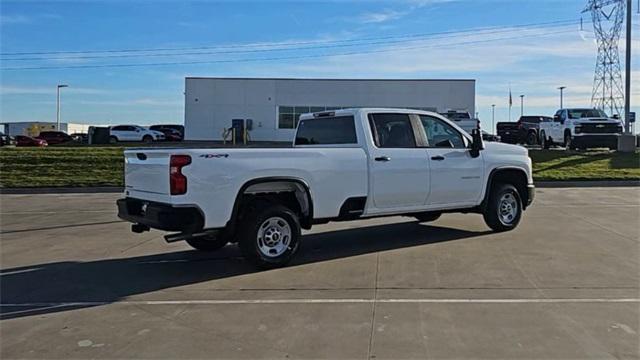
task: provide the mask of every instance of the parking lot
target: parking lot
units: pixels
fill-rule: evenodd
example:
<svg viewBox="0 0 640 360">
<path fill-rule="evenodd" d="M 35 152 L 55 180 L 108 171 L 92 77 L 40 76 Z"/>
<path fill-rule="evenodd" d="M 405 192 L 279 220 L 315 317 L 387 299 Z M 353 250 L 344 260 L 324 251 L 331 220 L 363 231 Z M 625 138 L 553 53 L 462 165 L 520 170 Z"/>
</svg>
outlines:
<svg viewBox="0 0 640 360">
<path fill-rule="evenodd" d="M 229 245 L 217 253 L 198 253 L 182 243 L 166 244 L 158 232 L 131 234 L 128 223 L 117 221 L 114 202 L 120 194 L 1 195 L 1 358 L 359 358 L 393 359 L 404 358 L 640 358 L 640 229 L 640 187 L 627 188 L 538 189 L 537 198 L 516 231 L 497 234 L 489 232 L 480 215 L 449 214 L 431 224 L 419 224 L 409 218 L 387 218 L 317 226 L 303 238 L 302 250 L 290 268 L 258 272 L 240 258 L 238 248 Z"/>
</svg>

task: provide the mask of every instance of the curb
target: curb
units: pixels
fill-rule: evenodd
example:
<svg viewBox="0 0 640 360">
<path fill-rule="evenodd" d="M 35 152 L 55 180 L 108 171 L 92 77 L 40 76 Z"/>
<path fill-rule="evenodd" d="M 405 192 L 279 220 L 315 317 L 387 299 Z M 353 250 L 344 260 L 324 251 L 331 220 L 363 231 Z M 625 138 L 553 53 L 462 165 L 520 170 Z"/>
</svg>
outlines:
<svg viewBox="0 0 640 360">
<path fill-rule="evenodd" d="M 54 187 L 32 188 L 0 188 L 0 194 L 82 194 L 105 193 L 120 193 L 124 192 L 124 187 L 108 186 L 102 187 Z M 614 180 L 610 181 L 545 181 L 533 182 L 537 188 L 578 188 L 601 187 L 640 187 L 640 181 L 634 180 Z"/>
<path fill-rule="evenodd" d="M 0 188 L 0 194 L 81 194 L 104 193 L 121 193 L 124 191 L 124 187 L 107 186 L 101 187 L 53 187 L 31 188 Z"/>
<path fill-rule="evenodd" d="M 601 187 L 640 187 L 640 181 L 634 180 L 614 180 L 608 181 L 604 181 L 544 181 L 534 182 L 534 185 L 538 188 L 578 188 Z"/>
</svg>

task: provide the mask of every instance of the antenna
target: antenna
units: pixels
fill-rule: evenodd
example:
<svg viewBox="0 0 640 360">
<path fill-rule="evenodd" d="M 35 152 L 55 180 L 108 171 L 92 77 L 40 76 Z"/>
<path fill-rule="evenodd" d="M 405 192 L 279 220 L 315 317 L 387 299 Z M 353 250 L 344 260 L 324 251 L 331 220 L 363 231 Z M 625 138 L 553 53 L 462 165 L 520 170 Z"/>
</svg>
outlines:
<svg viewBox="0 0 640 360">
<path fill-rule="evenodd" d="M 589 0 L 587 6 L 583 11 L 591 13 L 598 49 L 591 102 L 593 107 L 607 111 L 610 115 L 621 114 L 624 107 L 624 96 L 618 45 L 625 12 L 625 0 Z"/>
</svg>

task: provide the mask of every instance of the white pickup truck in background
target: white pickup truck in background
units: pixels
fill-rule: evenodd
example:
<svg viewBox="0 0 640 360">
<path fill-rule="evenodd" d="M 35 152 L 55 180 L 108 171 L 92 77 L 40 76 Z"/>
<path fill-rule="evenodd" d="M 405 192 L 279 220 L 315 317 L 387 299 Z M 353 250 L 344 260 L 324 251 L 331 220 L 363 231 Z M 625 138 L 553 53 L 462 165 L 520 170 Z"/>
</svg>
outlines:
<svg viewBox="0 0 640 360">
<path fill-rule="evenodd" d="M 413 110 L 360 108 L 301 115 L 293 148 L 142 148 L 125 150 L 125 198 L 118 200 L 119 217 L 133 223 L 132 230 L 138 233 L 152 228 L 173 232 L 164 238 L 169 241 L 185 240 L 196 249 L 213 251 L 231 243 L 238 243 L 245 257 L 261 267 L 284 266 L 299 249 L 302 229 L 310 229 L 314 224 L 391 215 L 413 216 L 420 221 L 433 221 L 446 212 L 482 213 L 489 227 L 497 231 L 511 230 L 517 226 L 524 211 L 534 198 L 531 163 L 527 150 L 523 147 L 498 143 L 484 144 L 478 130 L 471 137 L 452 121 L 436 113 Z"/>
<path fill-rule="evenodd" d="M 609 118 L 605 112 L 599 109 L 581 108 L 559 109 L 554 116 L 553 121 L 549 122 L 540 122 L 539 137 L 539 142 L 544 149 L 548 149 L 552 145 L 560 145 L 565 146 L 567 150 L 580 149 L 585 149 L 589 147 L 607 147 L 610 149 L 617 149 L 618 138 L 622 132 L 623 128 L 622 123 L 619 119 Z"/>
</svg>

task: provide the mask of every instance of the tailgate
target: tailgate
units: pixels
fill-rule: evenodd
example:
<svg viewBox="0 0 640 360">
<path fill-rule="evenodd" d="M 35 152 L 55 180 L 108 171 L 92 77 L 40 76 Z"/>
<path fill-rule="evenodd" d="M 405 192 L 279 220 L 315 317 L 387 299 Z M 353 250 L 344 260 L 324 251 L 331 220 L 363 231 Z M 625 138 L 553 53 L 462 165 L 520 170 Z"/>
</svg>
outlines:
<svg viewBox="0 0 640 360">
<path fill-rule="evenodd" d="M 497 125 L 496 124 L 497 130 L 502 130 L 509 131 L 518 130 L 519 126 L 518 127 L 518 123 L 499 123 Z"/>
<path fill-rule="evenodd" d="M 166 151 L 136 149 L 125 151 L 125 189 L 139 192 L 155 194 L 169 195 L 170 190 L 169 179 L 169 163 L 171 153 Z"/>
</svg>

